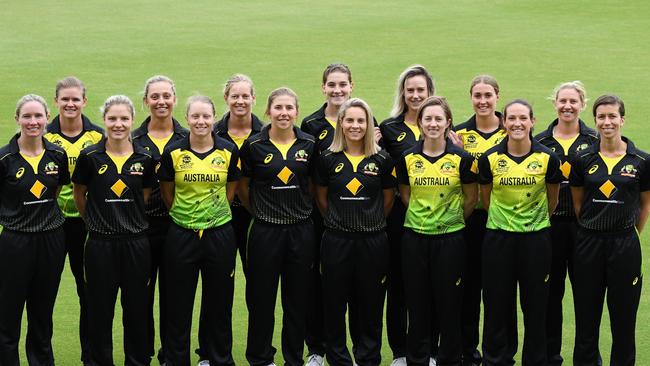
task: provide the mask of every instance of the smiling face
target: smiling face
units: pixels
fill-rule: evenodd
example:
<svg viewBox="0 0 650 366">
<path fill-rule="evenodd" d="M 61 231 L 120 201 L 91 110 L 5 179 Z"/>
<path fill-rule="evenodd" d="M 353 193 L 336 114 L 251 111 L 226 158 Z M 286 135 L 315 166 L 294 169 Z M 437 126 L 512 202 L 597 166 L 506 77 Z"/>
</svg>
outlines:
<svg viewBox="0 0 650 366">
<path fill-rule="evenodd" d="M 36 101 L 30 101 L 24 104 L 23 104 L 16 118 L 17 123 L 20 128 L 20 133 L 22 136 L 33 137 L 38 137 L 43 135 L 49 117 L 43 105 Z"/>
<path fill-rule="evenodd" d="M 165 119 L 171 116 L 176 102 L 176 98 L 171 83 L 164 81 L 158 81 L 149 85 L 147 94 L 144 99 L 145 104 L 148 106 L 151 116 L 160 119 Z"/>
<path fill-rule="evenodd" d="M 193 102 L 188 109 L 187 120 L 191 135 L 203 137 L 209 135 L 212 131 L 214 123 L 214 116 L 212 104 L 201 102 Z"/>
<path fill-rule="evenodd" d="M 229 108 L 230 114 L 237 117 L 246 117 L 251 115 L 253 106 L 255 102 L 255 96 L 253 95 L 251 85 L 245 81 L 240 81 L 233 84 L 230 88 L 227 95 L 224 96 L 224 99 Z"/>
<path fill-rule="evenodd" d="M 602 104 L 596 108 L 595 118 L 596 128 L 598 131 L 601 138 L 605 139 L 620 138 L 621 134 L 621 129 L 624 124 L 624 117 L 621 116 L 618 104 Z"/>
<path fill-rule="evenodd" d="M 338 71 L 334 71 L 329 74 L 326 81 L 322 86 L 322 90 L 327 99 L 327 104 L 333 106 L 340 107 L 345 101 L 349 99 L 353 88 L 352 84 L 349 80 L 350 76 L 346 73 Z"/>
<path fill-rule="evenodd" d="M 438 105 L 426 106 L 421 114 L 420 126 L 424 138 L 433 140 L 443 138 L 445 138 L 447 129 L 450 125 L 450 121 L 442 107 Z"/>
<path fill-rule="evenodd" d="M 410 113 L 411 112 L 415 112 L 422 102 L 428 97 L 428 90 L 426 78 L 422 75 L 416 75 L 405 80 L 404 85 L 404 101 Z"/>
<path fill-rule="evenodd" d="M 80 117 L 83 109 L 86 105 L 87 100 L 83 93 L 82 87 L 70 87 L 68 88 L 63 88 L 58 91 L 58 96 L 54 100 L 59 111 L 59 115 L 67 119 L 76 119 Z"/>
<path fill-rule="evenodd" d="M 268 109 L 267 113 L 271 121 L 272 127 L 277 129 L 284 130 L 293 128 L 296 119 L 298 114 L 298 111 L 295 98 L 289 95 L 280 95 L 275 97 Z"/>
<path fill-rule="evenodd" d="M 565 88 L 558 91 L 554 103 L 555 108 L 560 122 L 571 123 L 578 121 L 580 112 L 585 108 L 585 104 L 577 90 L 573 88 Z"/>
<path fill-rule="evenodd" d="M 107 138 L 113 140 L 121 140 L 128 139 L 132 128 L 133 120 L 132 112 L 129 106 L 125 104 L 114 104 L 109 107 L 104 116 L 104 120 Z"/>
<path fill-rule="evenodd" d="M 530 117 L 531 111 L 526 105 L 515 103 L 507 107 L 505 112 L 504 127 L 510 140 L 517 141 L 521 141 L 529 138 L 535 119 Z"/>
<path fill-rule="evenodd" d="M 495 90 L 493 86 L 483 83 L 478 83 L 472 88 L 471 92 L 471 96 L 472 104 L 474 111 L 477 116 L 486 117 L 494 115 L 496 104 L 498 99 L 498 95 Z"/>
<path fill-rule="evenodd" d="M 366 112 L 363 108 L 354 106 L 347 109 L 341 121 L 341 126 L 344 137 L 348 141 L 362 141 L 364 140 L 368 125 Z"/>
</svg>

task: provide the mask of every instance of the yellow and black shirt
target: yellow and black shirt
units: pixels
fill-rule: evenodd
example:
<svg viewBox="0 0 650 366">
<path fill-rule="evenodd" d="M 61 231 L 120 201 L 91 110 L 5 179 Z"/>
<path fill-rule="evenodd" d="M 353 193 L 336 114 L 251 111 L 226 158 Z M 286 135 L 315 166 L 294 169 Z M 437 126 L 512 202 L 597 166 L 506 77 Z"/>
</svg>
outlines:
<svg viewBox="0 0 650 366">
<path fill-rule="evenodd" d="M 479 184 L 492 184 L 488 215 L 487 228 L 503 230 L 513 232 L 532 232 L 541 230 L 550 226 L 546 184 L 559 184 L 563 179 L 561 171 L 559 158 L 549 149 L 535 140 L 532 141 L 531 152 L 518 158 L 507 153 L 507 138 L 486 152 L 479 159 Z"/>
<path fill-rule="evenodd" d="M 213 134 L 214 144 L 212 149 L 203 153 L 194 152 L 190 147 L 189 136 L 168 146 L 163 154 L 158 174 L 160 181 L 169 182 L 174 182 L 175 186 L 174 200 L 169 211 L 171 217 L 176 224 L 184 228 L 197 230 L 214 228 L 222 225 L 230 221 L 232 217 L 230 206 L 226 193 L 227 182 L 240 180 L 239 155 L 238 150 L 234 144 Z"/>
<path fill-rule="evenodd" d="M 559 202 L 557 207 L 553 215 L 561 217 L 575 217 L 569 183 L 569 177 L 571 169 L 571 162 L 580 152 L 584 151 L 591 145 L 598 140 L 598 135 L 596 131 L 590 128 L 581 120 L 579 120 L 580 131 L 578 135 L 571 139 L 560 139 L 553 136 L 553 130 L 558 124 L 558 119 L 556 119 L 549 125 L 548 129 L 535 136 L 535 139 L 555 153 L 560 159 L 560 169 L 564 178 L 560 185 Z"/>
<path fill-rule="evenodd" d="M 150 121 L 150 117 L 147 117 L 143 122 L 140 127 L 132 132 L 132 138 L 134 143 L 143 147 L 153 158 L 156 169 L 158 169 L 162 153 L 167 146 L 188 136 L 189 131 L 181 126 L 177 120 L 172 119 L 173 125 L 173 133 L 166 138 L 161 139 L 157 139 L 148 134 L 148 128 Z M 156 184 L 153 188 L 149 202 L 145 204 L 147 216 L 154 216 L 159 217 L 168 215 L 168 213 L 161 196 L 159 184 Z"/>
<path fill-rule="evenodd" d="M 282 145 L 276 144 L 268 138 L 270 125 L 263 127 L 261 132 L 251 137 L 244 142 L 240 153 L 242 165 L 242 175 L 250 178 L 250 203 L 254 218 L 270 223 L 279 224 L 291 224 L 300 222 L 308 219 L 312 210 L 312 201 L 309 190 L 310 179 L 316 163 L 314 159 L 315 142 L 313 137 L 301 131 L 297 127 L 293 128 L 296 139 L 292 144 Z"/>
<path fill-rule="evenodd" d="M 496 130 L 486 133 L 479 131 L 476 124 L 476 115 L 474 115 L 466 121 L 453 128 L 463 142 L 463 148 L 477 159 L 486 151 L 496 145 L 504 139 L 506 135 L 505 130 L 498 128 Z M 502 118 L 501 113 L 495 111 L 495 115 L 501 120 Z"/>
<path fill-rule="evenodd" d="M 79 153 L 85 148 L 97 143 L 103 138 L 103 129 L 95 125 L 84 115 L 82 115 L 82 132 L 74 137 L 68 137 L 61 132 L 60 116 L 56 116 L 47 127 L 47 131 L 44 137 L 54 144 L 64 149 L 68 157 L 68 164 L 69 174 L 73 174 Z M 79 217 L 79 214 L 74 203 L 71 183 L 62 187 L 58 199 L 58 203 L 65 217 Z"/>
<path fill-rule="evenodd" d="M 99 143 L 82 150 L 77 161 L 76 169 L 72 176 L 72 183 L 87 186 L 87 200 L 84 218 L 89 231 L 96 234 L 111 235 L 137 234 L 146 231 L 148 224 L 146 219 L 143 192 L 143 188 L 153 188 L 156 184 L 153 159 L 149 152 L 139 145 L 133 144 L 133 153 L 126 157 L 110 157 L 106 150 L 106 139 L 102 139 Z"/>
<path fill-rule="evenodd" d="M 61 226 L 64 221 L 64 217 L 56 201 L 56 194 L 58 187 L 69 184 L 68 159 L 65 150 L 43 139 L 45 149 L 42 154 L 36 157 L 27 157 L 20 153 L 17 141 L 19 135 L 15 135 L 8 144 L 0 148 L 0 210 L 0 225 L 6 229 L 22 232 L 40 232 L 55 229 Z"/>
<path fill-rule="evenodd" d="M 379 126 L 381 131 L 383 144 L 395 162 L 398 161 L 402 156 L 404 152 L 414 146 L 420 138 L 420 133 L 419 128 L 415 125 L 407 124 L 404 119 L 405 115 L 403 114 L 396 117 L 385 120 Z"/>
<path fill-rule="evenodd" d="M 600 145 L 596 143 L 580 153 L 573 161 L 570 177 L 570 185 L 584 188 L 584 196 L 578 221 L 581 226 L 588 229 L 602 231 L 618 231 L 630 229 L 635 226 L 639 218 L 640 200 L 640 193 L 650 190 L 650 155 L 636 148 L 630 139 L 622 138 L 627 144 L 626 153 L 620 157 L 614 158 L 604 157 L 600 152 Z"/>
<path fill-rule="evenodd" d="M 397 164 L 397 173 L 399 184 L 410 186 L 410 196 L 404 226 L 409 228 L 418 233 L 432 235 L 454 232 L 464 228 L 464 195 L 462 189 L 463 184 L 477 183 L 477 165 L 475 160 L 469 153 L 458 147 L 448 140 L 443 154 L 435 157 L 431 157 L 423 153 L 423 141 L 418 142 L 413 148 L 406 151 Z"/>
<path fill-rule="evenodd" d="M 351 156 L 343 152 L 333 152 L 326 150 L 319 157 L 316 178 L 320 186 L 328 187 L 328 209 L 324 219 L 324 225 L 329 228 L 347 232 L 374 232 L 382 230 L 386 227 L 384 212 L 383 190 L 395 188 L 396 181 L 393 175 L 394 167 L 393 161 L 389 154 L 383 150 L 371 156 Z"/>
</svg>

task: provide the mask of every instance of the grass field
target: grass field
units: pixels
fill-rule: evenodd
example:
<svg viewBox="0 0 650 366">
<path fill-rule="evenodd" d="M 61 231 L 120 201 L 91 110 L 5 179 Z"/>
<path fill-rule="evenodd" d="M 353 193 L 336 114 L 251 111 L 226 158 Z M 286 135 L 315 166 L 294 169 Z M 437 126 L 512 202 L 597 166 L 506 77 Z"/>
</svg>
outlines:
<svg viewBox="0 0 650 366">
<path fill-rule="evenodd" d="M 180 102 L 176 117 L 182 119 L 182 100 L 195 93 L 209 94 L 225 109 L 220 97 L 223 82 L 234 72 L 248 73 L 257 84 L 258 104 L 254 113 L 262 115 L 268 91 L 285 84 L 299 93 L 302 117 L 321 106 L 320 75 L 327 64 L 336 61 L 348 63 L 352 69 L 355 85 L 354 95 L 368 100 L 379 120 L 386 118 L 391 106 L 397 76 L 407 66 L 418 62 L 427 66 L 437 81 L 437 94 L 448 97 L 458 123 L 472 114 L 468 96 L 469 80 L 478 73 L 489 73 L 498 79 L 502 89 L 501 104 L 514 97 L 523 97 L 533 102 L 540 131 L 555 115 L 547 96 L 560 81 L 583 80 L 592 99 L 605 92 L 615 92 L 625 100 L 627 113 L 624 133 L 646 151 L 650 150 L 650 133 L 644 124 L 650 113 L 645 87 L 650 86 L 649 1 L 508 1 L 500 0 L 414 1 L 275 1 L 217 2 L 205 0 L 186 1 L 124 1 L 69 0 L 62 2 L 0 1 L 0 81 L 0 141 L 7 141 L 16 128 L 13 120 L 15 101 L 26 93 L 40 94 L 51 100 L 57 79 L 74 74 L 86 82 L 89 101 L 86 114 L 99 122 L 98 107 L 107 96 L 120 93 L 140 101 L 142 84 L 151 75 L 163 73 L 176 80 Z M 58 365 L 79 365 L 77 326 L 78 309 L 72 276 L 66 267 L 56 307 L 54 345 Z M 238 364 L 244 364 L 247 313 L 243 296 L 244 278 L 237 274 L 233 327 L 235 336 L 234 355 Z M 643 292 L 637 323 L 637 360 L 639 365 L 650 365 L 650 300 L 647 289 Z M 565 340 L 563 354 L 569 361 L 573 344 L 572 300 L 569 293 L 565 302 Z M 609 357 L 609 324 L 605 313 L 601 333 L 601 350 L 606 361 Z M 116 364 L 123 364 L 119 312 L 115 324 Z M 388 364 L 392 355 L 384 341 L 383 364 Z M 649 231 L 642 236 L 646 252 Z M 138 109 L 137 121 L 145 117 L 144 111 Z M 587 110 L 582 118 L 592 121 Z"/>
</svg>

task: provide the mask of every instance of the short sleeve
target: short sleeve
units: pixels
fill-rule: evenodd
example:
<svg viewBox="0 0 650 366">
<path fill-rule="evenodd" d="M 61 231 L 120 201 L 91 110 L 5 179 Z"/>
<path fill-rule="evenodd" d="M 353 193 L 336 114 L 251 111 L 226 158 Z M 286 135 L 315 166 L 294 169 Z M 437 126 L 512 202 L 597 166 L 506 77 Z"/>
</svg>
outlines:
<svg viewBox="0 0 650 366">
<path fill-rule="evenodd" d="M 251 177 L 253 173 L 253 168 L 251 158 L 251 147 L 249 141 L 250 140 L 246 140 L 239 151 L 239 155 L 241 167 L 241 172 L 242 176 L 247 177 Z"/>
<path fill-rule="evenodd" d="M 569 159 L 571 165 L 571 169 L 569 177 L 569 182 L 570 186 L 581 187 L 584 185 L 584 167 L 583 169 L 584 161 L 579 155 Z"/>
<path fill-rule="evenodd" d="M 560 169 L 560 160 L 555 153 L 549 154 L 548 166 L 546 172 L 545 180 L 547 184 L 557 184 L 561 183 L 564 179 L 562 173 Z"/>
<path fill-rule="evenodd" d="M 493 177 L 489 160 L 487 154 L 482 154 L 478 161 L 478 180 L 480 184 L 491 184 L 493 181 Z"/>
<path fill-rule="evenodd" d="M 90 183 L 92 178 L 91 175 L 92 168 L 90 159 L 86 153 L 83 152 L 77 157 L 74 173 L 72 174 L 71 181 L 76 184 L 84 185 L 88 186 Z"/>
<path fill-rule="evenodd" d="M 470 184 L 478 182 L 478 164 L 475 158 L 470 155 L 466 155 L 461 157 L 460 168 L 460 179 L 462 184 Z"/>
<path fill-rule="evenodd" d="M 238 181 L 241 177 L 241 163 L 239 154 L 239 150 L 234 146 L 232 152 L 231 150 L 231 155 L 228 169 L 227 182 Z"/>
<path fill-rule="evenodd" d="M 649 191 L 650 189 L 650 157 L 646 157 L 646 160 L 643 161 L 642 169 L 640 178 L 640 182 L 639 191 L 642 192 Z"/>
<path fill-rule="evenodd" d="M 315 143 L 311 143 L 310 149 L 308 153 L 309 166 L 308 168 L 309 176 L 312 177 L 316 172 L 316 167 L 318 158 L 317 157 L 318 153 L 318 149 L 316 147 Z"/>
<path fill-rule="evenodd" d="M 382 171 L 381 176 L 382 188 L 384 189 L 395 188 L 397 185 L 397 180 L 395 166 L 393 159 L 387 154 L 387 156 L 384 162 Z"/>
<path fill-rule="evenodd" d="M 398 161 L 396 165 L 396 170 L 397 180 L 399 184 L 404 185 L 410 185 L 407 167 L 406 166 L 406 161 L 405 156 L 402 156 Z"/>
<path fill-rule="evenodd" d="M 328 166 L 327 157 L 321 154 L 316 160 L 316 168 L 313 175 L 315 183 L 319 185 L 325 187 L 329 185 L 329 181 Z"/>
<path fill-rule="evenodd" d="M 160 181 L 169 182 L 173 182 L 175 179 L 175 172 L 171 155 L 171 151 L 165 150 L 161 156 L 160 165 L 157 171 L 157 176 Z"/>
<path fill-rule="evenodd" d="M 58 162 L 59 168 L 59 177 L 58 186 L 62 186 L 66 185 L 70 183 L 70 178 L 69 166 L 68 162 L 69 160 L 64 150 L 61 155 L 60 153 L 59 156 L 59 164 Z"/>
</svg>

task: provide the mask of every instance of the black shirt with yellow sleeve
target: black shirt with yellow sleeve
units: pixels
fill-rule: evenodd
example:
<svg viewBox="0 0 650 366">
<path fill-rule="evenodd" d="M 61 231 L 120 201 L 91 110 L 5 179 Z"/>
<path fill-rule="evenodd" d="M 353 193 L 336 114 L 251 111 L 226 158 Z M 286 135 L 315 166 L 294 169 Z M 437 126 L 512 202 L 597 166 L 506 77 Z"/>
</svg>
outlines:
<svg viewBox="0 0 650 366">
<path fill-rule="evenodd" d="M 319 157 L 316 177 L 318 185 L 328 188 L 327 194 L 328 208 L 324 220 L 324 225 L 328 228 L 348 232 L 374 232 L 382 230 L 386 227 L 384 211 L 383 190 L 395 188 L 396 180 L 393 174 L 394 168 L 393 160 L 387 152 L 382 150 L 371 156 L 351 156 L 344 152 L 333 152 L 326 149 Z"/>
<path fill-rule="evenodd" d="M 490 132 L 483 132 L 477 129 L 476 116 L 475 114 L 466 121 L 454 127 L 454 130 L 461 140 L 462 140 L 464 149 L 477 159 L 485 152 L 496 145 L 504 139 L 506 135 L 505 131 L 500 127 Z M 500 112 L 495 112 L 495 114 L 501 121 L 502 117 Z"/>
<path fill-rule="evenodd" d="M 464 194 L 461 185 L 474 183 L 478 181 L 476 161 L 469 153 L 458 147 L 448 140 L 444 152 L 434 158 L 423 153 L 423 141 L 418 142 L 415 146 L 405 152 L 397 164 L 397 173 L 399 184 L 410 186 L 410 196 L 404 226 L 409 228 L 418 233 L 432 235 L 455 232 L 465 227 L 464 216 Z"/>
<path fill-rule="evenodd" d="M 336 128 L 336 122 L 325 117 L 325 110 L 327 106 L 326 102 L 322 107 L 310 115 L 304 118 L 300 126 L 301 130 L 309 134 L 315 138 L 316 146 L 318 152 L 323 152 L 331 146 Z"/>
<path fill-rule="evenodd" d="M 202 153 L 193 152 L 190 145 L 189 136 L 168 146 L 163 154 L 158 174 L 160 181 L 167 182 L 174 182 L 174 198 L 169 213 L 173 221 L 178 225 L 184 228 L 198 230 L 214 228 L 230 222 L 232 215 L 226 192 L 227 183 L 239 180 L 241 174 L 239 166 L 239 154 L 236 146 L 213 133 L 214 145 L 209 151 Z"/>
<path fill-rule="evenodd" d="M 487 228 L 516 232 L 532 232 L 541 230 L 550 226 L 546 184 L 559 184 L 563 178 L 560 169 L 560 160 L 552 151 L 537 141 L 533 139 L 530 153 L 517 158 L 507 152 L 507 138 L 484 153 L 479 159 L 479 184 L 492 184 L 488 214 Z"/>
<path fill-rule="evenodd" d="M 103 129 L 95 125 L 84 115 L 82 115 L 82 131 L 77 136 L 71 137 L 64 135 L 61 130 L 60 116 L 56 116 L 47 127 L 47 131 L 44 137 L 51 142 L 65 150 L 68 157 L 68 168 L 70 175 L 74 172 L 76 161 L 80 153 L 83 149 L 99 142 L 103 137 Z M 60 207 L 65 217 L 79 217 L 79 214 L 74 203 L 72 191 L 72 183 L 62 187 L 57 200 Z"/>
<path fill-rule="evenodd" d="M 559 201 L 556 209 L 553 214 L 554 216 L 565 217 L 575 217 L 569 183 L 569 177 L 572 166 L 571 162 L 580 152 L 584 151 L 591 145 L 598 140 L 598 135 L 596 131 L 590 128 L 581 120 L 579 120 L 579 134 L 571 139 L 561 139 L 553 136 L 553 129 L 558 125 L 559 121 L 555 119 L 546 130 L 535 136 L 535 139 L 555 153 L 560 159 L 560 169 L 564 178 L 560 185 Z"/>
<path fill-rule="evenodd" d="M 260 132 L 245 141 L 240 152 L 243 176 L 250 178 L 250 203 L 253 215 L 256 219 L 275 224 L 291 224 L 300 222 L 308 219 L 312 210 L 312 199 L 310 193 L 310 179 L 316 164 L 314 158 L 315 142 L 313 137 L 293 126 L 293 130 L 296 138 L 291 144 L 281 145 L 274 143 L 269 136 L 270 125 L 266 125 Z"/>
<path fill-rule="evenodd" d="M 89 232 L 106 235 L 123 235 L 143 233 L 149 227 L 146 219 L 143 189 L 152 188 L 156 185 L 155 168 L 153 159 L 149 152 L 139 145 L 133 144 L 133 152 L 130 156 L 120 157 L 114 157 L 109 155 L 106 150 L 106 139 L 102 139 L 99 143 L 82 150 L 77 161 L 77 165 L 72 177 L 72 183 L 87 186 L 87 198 L 84 218 Z"/>
<path fill-rule="evenodd" d="M 172 118 L 173 128 L 173 133 L 167 137 L 162 139 L 153 138 L 148 132 L 151 118 L 149 115 L 137 129 L 132 132 L 133 143 L 141 146 L 151 155 L 154 160 L 154 165 L 158 170 L 162 153 L 167 146 L 188 136 L 189 131 L 183 127 L 176 119 Z M 145 207 L 147 215 L 152 216 L 160 217 L 168 215 L 167 209 L 162 200 L 159 184 L 157 184 L 152 188 L 151 196 Z"/>
<path fill-rule="evenodd" d="M 43 139 L 44 151 L 39 156 L 33 157 L 25 156 L 20 152 L 17 140 L 20 135 L 15 135 L 8 144 L 0 148 L 0 176 L 2 180 L 0 184 L 0 224 L 5 229 L 22 232 L 40 232 L 55 229 L 61 226 L 65 220 L 56 200 L 57 187 L 69 184 L 68 157 L 63 149 Z"/>
<path fill-rule="evenodd" d="M 379 126 L 381 131 L 383 144 L 395 162 L 398 161 L 402 156 L 404 152 L 414 146 L 420 138 L 420 132 L 417 126 L 406 123 L 404 119 L 405 115 L 401 113 L 401 115 L 384 120 Z"/>
<path fill-rule="evenodd" d="M 623 137 L 628 146 L 625 154 L 616 158 L 604 157 L 600 152 L 600 144 L 596 143 L 580 153 L 573 161 L 570 177 L 570 185 L 574 187 L 583 187 L 584 193 L 580 215 L 578 219 L 578 224 L 587 229 L 601 231 L 620 231 L 633 228 L 638 221 L 640 205 L 640 193 L 650 190 L 650 155 L 636 148 L 630 139 Z"/>
</svg>

